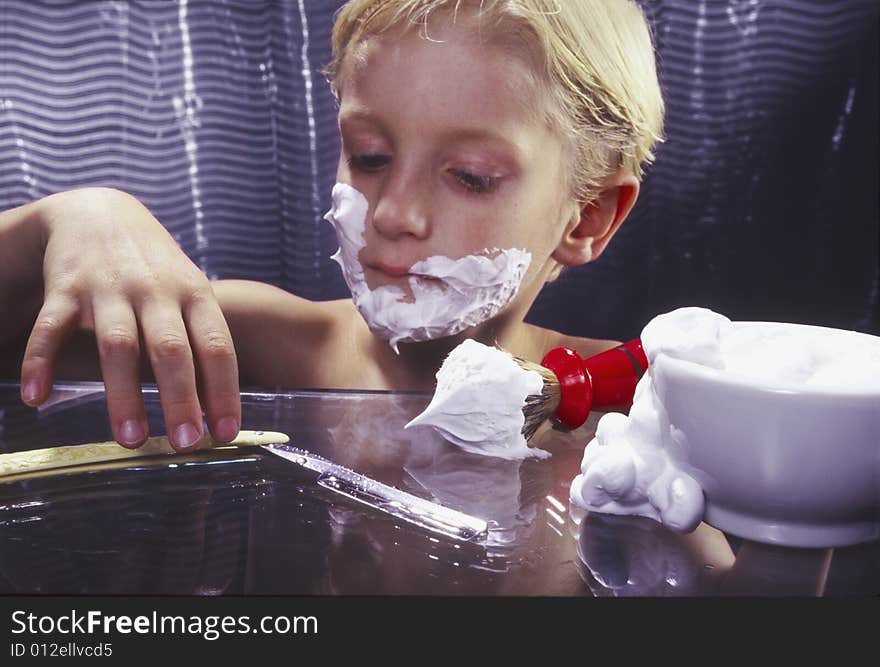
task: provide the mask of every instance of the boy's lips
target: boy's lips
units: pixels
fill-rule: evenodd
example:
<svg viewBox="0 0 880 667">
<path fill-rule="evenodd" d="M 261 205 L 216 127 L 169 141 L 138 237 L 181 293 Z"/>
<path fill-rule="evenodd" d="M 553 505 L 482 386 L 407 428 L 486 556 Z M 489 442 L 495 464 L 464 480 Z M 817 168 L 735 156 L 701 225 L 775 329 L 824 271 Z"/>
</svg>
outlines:
<svg viewBox="0 0 880 667">
<path fill-rule="evenodd" d="M 382 286 L 396 286 L 408 289 L 408 283 L 411 275 L 408 267 L 380 262 L 364 262 L 363 267 L 365 271 L 365 277 L 367 285 L 371 289 L 376 289 Z"/>
<path fill-rule="evenodd" d="M 368 276 L 367 282 L 372 290 L 381 285 L 390 285 L 409 286 L 409 279 L 416 279 L 421 282 L 425 281 L 430 282 L 440 282 L 440 279 L 433 276 L 412 271 L 412 265 L 408 266 L 390 264 L 383 262 L 366 262 L 363 265 L 366 270 L 374 276 L 371 280 Z"/>
<path fill-rule="evenodd" d="M 408 276 L 410 273 L 410 266 L 395 265 L 380 262 L 368 265 L 367 267 L 384 274 L 389 277 L 396 278 Z"/>
</svg>

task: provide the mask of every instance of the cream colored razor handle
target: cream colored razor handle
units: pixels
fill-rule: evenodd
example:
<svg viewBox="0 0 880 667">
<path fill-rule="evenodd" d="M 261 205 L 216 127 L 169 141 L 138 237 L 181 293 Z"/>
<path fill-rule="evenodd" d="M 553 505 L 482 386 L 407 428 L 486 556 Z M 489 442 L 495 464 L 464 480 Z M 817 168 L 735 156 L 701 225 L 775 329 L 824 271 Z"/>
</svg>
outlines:
<svg viewBox="0 0 880 667">
<path fill-rule="evenodd" d="M 44 470 L 126 459 L 177 454 L 166 436 L 148 438 L 143 445 L 135 449 L 128 449 L 113 441 L 73 445 L 67 445 L 12 453 L 0 454 L 0 478 L 8 476 Z M 265 431 L 240 431 L 239 435 L 229 443 L 217 443 L 208 434 L 201 440 L 197 448 L 188 452 L 212 449 L 218 447 L 228 447 L 257 446 L 289 442 L 289 437 L 284 433 Z"/>
</svg>

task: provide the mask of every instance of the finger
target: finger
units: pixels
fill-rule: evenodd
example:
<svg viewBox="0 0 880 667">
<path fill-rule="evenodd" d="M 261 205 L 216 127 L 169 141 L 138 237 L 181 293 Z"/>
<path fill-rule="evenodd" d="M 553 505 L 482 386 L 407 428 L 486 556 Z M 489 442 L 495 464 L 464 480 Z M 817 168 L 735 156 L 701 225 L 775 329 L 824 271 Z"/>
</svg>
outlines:
<svg viewBox="0 0 880 667">
<path fill-rule="evenodd" d="M 133 448 L 143 444 L 147 437 L 149 428 L 141 392 L 140 379 L 140 349 L 136 317 L 130 305 L 122 300 L 114 300 L 109 303 L 94 302 L 93 306 L 95 333 L 111 426 L 116 440 L 125 447 Z"/>
<path fill-rule="evenodd" d="M 186 312 L 188 332 L 198 369 L 197 373 L 202 391 L 201 395 L 206 413 L 209 427 L 214 438 L 221 442 L 228 442 L 235 438 L 241 425 L 241 407 L 237 360 L 231 334 L 218 303 L 212 298 L 198 298 L 193 301 Z"/>
<path fill-rule="evenodd" d="M 44 402 L 51 390 L 53 379 L 53 370 L 61 348 L 65 340 L 75 328 L 78 317 L 79 308 L 75 300 L 59 297 L 47 299 L 39 312 L 28 340 L 22 361 L 21 380 L 21 396 L 23 401 L 30 406 L 37 406 Z"/>
<path fill-rule="evenodd" d="M 167 433 L 172 446 L 179 451 L 189 451 L 195 447 L 203 434 L 201 409 L 197 391 L 193 356 L 181 312 L 177 303 L 150 301 L 141 306 L 140 321 L 146 350 L 156 380 Z"/>
</svg>

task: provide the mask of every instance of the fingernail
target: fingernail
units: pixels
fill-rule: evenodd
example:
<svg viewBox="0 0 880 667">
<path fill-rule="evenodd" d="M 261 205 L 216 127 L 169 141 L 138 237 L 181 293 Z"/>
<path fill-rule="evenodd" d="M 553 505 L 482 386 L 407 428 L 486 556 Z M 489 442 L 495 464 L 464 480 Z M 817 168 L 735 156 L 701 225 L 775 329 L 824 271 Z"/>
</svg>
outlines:
<svg viewBox="0 0 880 667">
<path fill-rule="evenodd" d="M 201 434 L 195 426 L 189 423 L 179 425 L 174 431 L 172 443 L 176 449 L 188 449 L 194 446 L 201 438 Z"/>
<path fill-rule="evenodd" d="M 223 418 L 218 421 L 215 427 L 215 435 L 218 441 L 223 442 L 228 442 L 234 439 L 238 433 L 239 427 L 237 419 L 234 417 L 229 416 Z"/>
<path fill-rule="evenodd" d="M 140 445 L 145 439 L 145 434 L 139 422 L 134 420 L 127 420 L 120 426 L 120 434 L 121 444 L 128 447 L 134 447 Z"/>
<path fill-rule="evenodd" d="M 36 380 L 27 380 L 22 387 L 22 398 L 24 402 L 30 404 L 34 403 L 38 400 L 40 393 L 40 383 Z"/>
</svg>

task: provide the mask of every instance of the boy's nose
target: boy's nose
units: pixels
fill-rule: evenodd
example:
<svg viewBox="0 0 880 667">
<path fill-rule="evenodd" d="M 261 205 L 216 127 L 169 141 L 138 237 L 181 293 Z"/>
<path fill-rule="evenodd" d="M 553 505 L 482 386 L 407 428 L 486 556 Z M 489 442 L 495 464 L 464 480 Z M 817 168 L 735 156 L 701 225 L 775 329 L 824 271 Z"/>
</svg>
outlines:
<svg viewBox="0 0 880 667">
<path fill-rule="evenodd" d="M 389 239 L 396 239 L 407 235 L 420 239 L 427 238 L 429 230 L 427 207 L 425 198 L 416 184 L 407 183 L 402 179 L 396 182 L 389 179 L 382 190 L 374 210 L 372 222 L 374 227 L 379 234 Z"/>
</svg>

